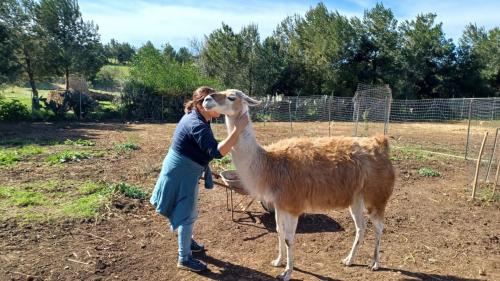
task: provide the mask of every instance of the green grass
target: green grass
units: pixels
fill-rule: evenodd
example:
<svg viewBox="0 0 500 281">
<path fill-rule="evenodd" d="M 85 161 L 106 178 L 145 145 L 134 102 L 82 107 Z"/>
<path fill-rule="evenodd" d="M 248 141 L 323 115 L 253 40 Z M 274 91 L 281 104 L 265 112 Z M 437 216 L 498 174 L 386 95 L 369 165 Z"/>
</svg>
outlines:
<svg viewBox="0 0 500 281">
<path fill-rule="evenodd" d="M 101 68 L 102 72 L 103 71 L 109 70 L 116 74 L 116 78 L 117 78 L 120 80 L 126 80 L 130 75 L 130 68 L 129 66 L 119 65 L 106 65 Z"/>
<path fill-rule="evenodd" d="M 493 197 L 493 184 L 491 183 L 484 186 L 483 186 L 476 191 L 476 194 L 477 198 L 483 201 L 488 202 L 496 202 L 500 201 L 500 191 L 498 187 Z"/>
<path fill-rule="evenodd" d="M 115 192 L 119 192 L 125 196 L 130 198 L 137 199 L 144 199 L 146 198 L 148 194 L 143 190 L 140 187 L 132 185 L 125 183 L 120 183 L 112 186 L 112 188 Z"/>
<path fill-rule="evenodd" d="M 89 218 L 94 217 L 99 214 L 100 209 L 104 206 L 104 204 L 110 201 L 109 194 L 106 190 L 86 195 L 71 201 L 63 205 L 61 212 L 62 216 L 69 218 Z"/>
<path fill-rule="evenodd" d="M 434 155 L 433 153 L 425 151 L 419 148 L 411 147 L 392 147 L 391 160 L 399 161 L 402 160 L 411 160 L 424 161 L 432 158 Z"/>
<path fill-rule="evenodd" d="M 88 152 L 82 151 L 76 151 L 64 150 L 66 151 L 59 152 L 51 155 L 46 158 L 46 161 L 50 163 L 51 164 L 57 164 L 71 162 L 75 162 L 73 161 L 79 162 L 79 161 L 93 157 L 93 154 Z"/>
<path fill-rule="evenodd" d="M 129 152 L 140 149 L 139 145 L 133 142 L 126 142 L 124 143 L 123 143 L 115 145 L 115 150 L 119 153 L 124 153 Z"/>
<path fill-rule="evenodd" d="M 40 154 L 44 152 L 43 148 L 37 145 L 28 145 L 18 148 L 0 148 L 0 166 L 4 166 L 13 164 L 21 161 L 27 157 L 27 156 Z"/>
<path fill-rule="evenodd" d="M 91 218 L 98 215 L 105 204 L 111 201 L 112 191 L 106 183 L 97 183 L 89 181 L 84 183 L 72 181 L 53 181 L 41 181 L 15 186 L 0 186 L 0 220 L 11 218 L 16 218 L 26 221 L 46 221 L 67 218 Z"/>
<path fill-rule="evenodd" d="M 419 175 L 426 177 L 439 177 L 440 175 L 441 174 L 437 171 L 432 169 L 432 168 L 427 167 L 423 167 L 418 170 Z"/>
<path fill-rule="evenodd" d="M 47 200 L 44 195 L 38 192 L 29 191 L 25 190 L 19 190 L 14 188 L 6 187 L 0 187 L 0 199 L 8 199 L 13 206 L 22 207 L 35 206 L 39 206 L 45 204 L 46 200 Z"/>
<path fill-rule="evenodd" d="M 223 157 L 224 158 L 219 159 L 215 159 L 212 164 L 214 170 L 234 170 L 235 168 L 231 158 L 230 154 L 228 154 Z"/>
<path fill-rule="evenodd" d="M 41 147 L 37 145 L 25 145 L 27 146 L 23 146 L 20 148 L 15 150 L 22 156 L 33 155 L 40 154 L 44 152 L 44 149 Z"/>
<path fill-rule="evenodd" d="M 78 139 L 74 140 L 66 139 L 64 142 L 65 145 L 85 146 L 93 146 L 96 144 L 89 140 Z"/>
<path fill-rule="evenodd" d="M 50 180 L 48 181 L 39 181 L 13 186 L 0 186 L 0 221 L 5 219 L 14 218 L 29 222 L 44 221 L 51 221 L 63 219 L 69 219 L 94 218 L 100 215 L 105 205 L 111 203 L 113 196 L 123 196 L 138 199 L 146 199 L 149 194 L 140 187 L 126 183 L 112 184 L 101 182 L 87 181 L 83 182 L 77 181 Z"/>
<path fill-rule="evenodd" d="M 96 182 L 88 181 L 81 185 L 80 185 L 79 189 L 79 193 L 86 195 L 88 195 L 96 193 L 101 192 L 107 188 L 107 186 L 106 184 L 101 182 Z"/>
<path fill-rule="evenodd" d="M 21 161 L 21 157 L 17 154 L 11 151 L 5 150 L 0 150 L 0 166 L 4 166 L 11 165 L 20 161 Z"/>
<path fill-rule="evenodd" d="M 31 109 L 31 88 L 27 87 L 11 86 L 9 86 L 1 91 L 0 91 L 5 98 L 9 100 L 17 99 L 18 100 L 25 105 L 30 109 Z M 39 94 L 40 98 L 41 96 L 46 97 L 50 91 L 51 90 L 46 90 L 38 89 Z"/>
</svg>

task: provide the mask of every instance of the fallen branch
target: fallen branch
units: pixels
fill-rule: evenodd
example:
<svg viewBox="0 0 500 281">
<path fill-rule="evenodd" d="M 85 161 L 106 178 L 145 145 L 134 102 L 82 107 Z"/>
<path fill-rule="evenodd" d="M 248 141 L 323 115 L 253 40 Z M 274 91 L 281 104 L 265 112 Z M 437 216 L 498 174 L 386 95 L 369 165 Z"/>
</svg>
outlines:
<svg viewBox="0 0 500 281">
<path fill-rule="evenodd" d="M 84 233 L 92 237 L 100 239 L 106 241 L 111 244 L 113 244 L 115 243 L 105 238 L 101 237 L 98 236 L 91 233 Z"/>
<path fill-rule="evenodd" d="M 91 263 L 87 263 L 76 260 L 71 259 L 67 259 L 68 261 L 81 264 L 88 265 Z"/>
</svg>

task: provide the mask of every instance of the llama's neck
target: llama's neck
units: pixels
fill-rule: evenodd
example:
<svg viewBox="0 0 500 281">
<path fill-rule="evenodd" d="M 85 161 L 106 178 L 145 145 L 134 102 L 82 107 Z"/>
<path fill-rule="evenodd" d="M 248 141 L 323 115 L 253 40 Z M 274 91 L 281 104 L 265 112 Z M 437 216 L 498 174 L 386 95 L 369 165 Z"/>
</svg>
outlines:
<svg viewBox="0 0 500 281">
<path fill-rule="evenodd" d="M 265 151 L 257 142 L 251 121 L 242 132 L 239 137 L 237 142 L 231 151 L 232 160 L 245 187 L 250 193 L 254 193 L 253 191 L 261 187 L 258 184 L 258 180 L 262 172 L 264 159 L 266 158 Z M 228 134 L 234 130 L 234 123 L 235 119 L 226 116 L 226 123 Z"/>
<path fill-rule="evenodd" d="M 249 123 L 245 128 L 240 134 L 236 144 L 231 150 L 234 161 L 236 157 L 239 160 L 244 160 L 249 159 L 258 151 L 260 147 L 256 139 L 252 124 L 250 121 Z M 229 135 L 233 131 L 235 127 L 234 122 L 235 124 L 235 118 L 230 117 L 226 116 L 226 126 Z"/>
</svg>

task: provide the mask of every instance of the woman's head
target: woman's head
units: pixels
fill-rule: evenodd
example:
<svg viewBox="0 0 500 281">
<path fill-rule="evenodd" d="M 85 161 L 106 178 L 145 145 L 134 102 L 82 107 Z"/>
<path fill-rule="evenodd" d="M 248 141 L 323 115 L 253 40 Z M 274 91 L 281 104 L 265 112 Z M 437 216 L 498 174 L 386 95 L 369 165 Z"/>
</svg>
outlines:
<svg viewBox="0 0 500 281">
<path fill-rule="evenodd" d="M 185 105 L 185 112 L 188 113 L 190 112 L 198 106 L 202 104 L 205 97 L 216 92 L 214 89 L 206 86 L 204 86 L 197 88 L 193 93 L 192 100 L 188 101 Z"/>
<path fill-rule="evenodd" d="M 195 109 L 203 113 L 207 113 L 210 117 L 218 117 L 220 114 L 216 112 L 208 111 L 207 111 L 203 108 L 202 104 L 205 98 L 206 97 L 212 94 L 216 93 L 216 92 L 213 88 L 206 86 L 202 86 L 198 88 L 193 92 L 192 100 L 188 101 L 185 105 L 185 113 L 188 113 Z"/>
</svg>

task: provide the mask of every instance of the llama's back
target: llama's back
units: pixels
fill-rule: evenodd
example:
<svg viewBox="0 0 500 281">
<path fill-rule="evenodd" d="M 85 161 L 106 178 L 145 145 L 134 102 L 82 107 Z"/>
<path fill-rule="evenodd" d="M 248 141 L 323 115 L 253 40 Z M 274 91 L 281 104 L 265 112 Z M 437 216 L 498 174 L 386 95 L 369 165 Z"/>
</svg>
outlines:
<svg viewBox="0 0 500 281">
<path fill-rule="evenodd" d="M 306 211 L 312 211 L 336 208 L 345 208 L 350 205 L 355 195 L 363 194 L 368 207 L 379 210 L 379 206 L 385 205 L 391 194 L 394 181 L 394 172 L 389 158 L 388 143 L 386 137 L 366 138 L 336 137 L 326 137 L 322 138 L 298 138 L 286 139 L 266 147 L 265 175 L 263 179 L 273 190 L 275 205 L 292 213 L 299 214 Z"/>
</svg>

